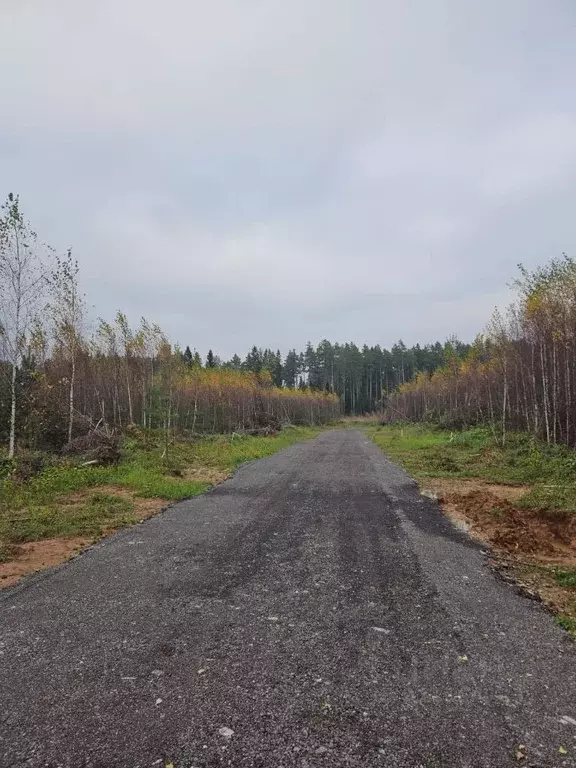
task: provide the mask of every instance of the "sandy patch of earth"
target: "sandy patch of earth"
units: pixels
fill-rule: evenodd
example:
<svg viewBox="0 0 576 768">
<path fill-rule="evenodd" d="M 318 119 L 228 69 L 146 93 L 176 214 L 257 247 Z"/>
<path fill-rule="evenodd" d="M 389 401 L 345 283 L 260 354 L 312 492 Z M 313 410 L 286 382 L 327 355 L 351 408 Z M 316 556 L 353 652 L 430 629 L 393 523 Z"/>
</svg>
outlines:
<svg viewBox="0 0 576 768">
<path fill-rule="evenodd" d="M 14 584 L 24 576 L 33 572 L 60 564 L 76 554 L 91 543 L 91 539 L 83 537 L 73 538 L 56 538 L 26 543 L 18 546 L 15 560 L 0 564 L 0 589 Z"/>
<path fill-rule="evenodd" d="M 491 483 L 475 479 L 449 478 L 427 478 L 421 482 L 422 488 L 434 493 L 440 497 L 444 497 L 447 494 L 455 494 L 466 495 L 480 491 L 484 491 L 490 493 L 499 498 L 512 502 L 516 501 L 522 496 L 530 490 L 530 486 L 522 485 L 512 485 Z"/>
</svg>

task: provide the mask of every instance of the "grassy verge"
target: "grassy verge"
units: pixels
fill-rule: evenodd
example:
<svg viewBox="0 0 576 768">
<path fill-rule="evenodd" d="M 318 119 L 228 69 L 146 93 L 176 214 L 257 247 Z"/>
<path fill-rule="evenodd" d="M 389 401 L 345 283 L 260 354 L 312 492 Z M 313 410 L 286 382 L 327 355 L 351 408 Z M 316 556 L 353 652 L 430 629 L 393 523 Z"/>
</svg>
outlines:
<svg viewBox="0 0 576 768">
<path fill-rule="evenodd" d="M 445 477 L 476 478 L 490 482 L 515 485 L 530 485 L 531 489 L 521 500 L 523 507 L 543 507 L 576 511 L 576 452 L 560 446 L 549 446 L 527 434 L 515 433 L 509 435 L 504 446 L 495 440 L 489 430 L 478 428 L 455 433 L 437 430 L 425 425 L 410 425 L 406 426 L 373 426 L 368 429 L 370 436 L 384 451 L 404 465 L 416 478 Z"/>
<path fill-rule="evenodd" d="M 489 430 L 478 428 L 453 433 L 436 429 L 429 425 L 372 425 L 365 428 L 372 440 L 419 481 L 421 488 L 434 493 L 449 516 L 467 525 L 471 533 L 491 545 L 494 552 L 500 553 L 500 565 L 518 580 L 539 593 L 558 615 L 559 624 L 576 635 L 576 452 L 560 446 L 550 446 L 525 434 L 511 433 L 503 446 Z"/>
<path fill-rule="evenodd" d="M 48 539 L 78 537 L 94 539 L 153 514 L 172 502 L 198 495 L 215 483 L 223 479 L 242 463 L 267 456 L 295 442 L 316 436 L 321 430 L 294 426 L 270 437 L 260 437 L 220 435 L 172 442 L 165 457 L 162 434 L 135 432 L 123 441 L 122 458 L 118 465 L 109 467 L 79 466 L 80 461 L 67 461 L 46 457 L 47 466 L 38 474 L 25 481 L 18 481 L 9 476 L 0 477 L 0 562 L 7 562 L 22 553 L 22 545 Z"/>
</svg>

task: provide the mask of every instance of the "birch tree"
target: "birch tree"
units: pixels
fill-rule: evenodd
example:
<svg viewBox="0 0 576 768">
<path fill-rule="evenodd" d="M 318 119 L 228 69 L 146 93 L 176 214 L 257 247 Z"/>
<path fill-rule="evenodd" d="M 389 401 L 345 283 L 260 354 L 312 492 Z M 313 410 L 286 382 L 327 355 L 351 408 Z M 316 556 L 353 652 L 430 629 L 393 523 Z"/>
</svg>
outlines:
<svg viewBox="0 0 576 768">
<path fill-rule="evenodd" d="M 19 198 L 10 193 L 1 209 L 0 224 L 0 331 L 10 367 L 10 411 L 8 453 L 9 459 L 14 457 L 16 442 L 16 421 L 18 394 L 17 380 L 26 343 L 26 337 L 35 314 L 39 308 L 46 284 L 46 266 L 41 256 L 36 234 L 22 215 L 19 204 Z"/>
<path fill-rule="evenodd" d="M 82 337 L 85 308 L 84 298 L 80 292 L 78 280 L 79 268 L 77 261 L 73 258 L 70 248 L 65 258 L 56 257 L 56 265 L 52 273 L 50 284 L 52 299 L 50 306 L 54 323 L 54 333 L 56 342 L 61 346 L 69 363 L 70 369 L 68 381 L 68 443 L 72 440 L 73 432 L 75 405 L 75 392 L 77 356 L 82 344 Z"/>
<path fill-rule="evenodd" d="M 131 383 L 130 361 L 133 353 L 134 335 L 130 328 L 126 315 L 118 310 L 115 318 L 120 334 L 124 351 L 124 369 L 128 402 L 129 423 L 134 424 L 133 405 Z"/>
</svg>

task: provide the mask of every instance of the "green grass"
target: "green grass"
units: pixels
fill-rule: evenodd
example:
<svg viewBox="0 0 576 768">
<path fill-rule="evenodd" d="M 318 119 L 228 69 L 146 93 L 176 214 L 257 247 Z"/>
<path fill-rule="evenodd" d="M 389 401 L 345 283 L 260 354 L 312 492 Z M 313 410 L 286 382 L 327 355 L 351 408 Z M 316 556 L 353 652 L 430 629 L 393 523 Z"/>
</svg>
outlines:
<svg viewBox="0 0 576 768">
<path fill-rule="evenodd" d="M 3 504 L 0 513 L 0 560 L 9 558 L 15 544 L 60 536 L 66 537 L 79 536 L 99 536 L 105 529 L 118 528 L 135 521 L 131 502 L 127 499 L 102 493 L 89 494 L 84 503 L 71 505 L 58 505 L 54 503 L 31 503 L 27 506 L 6 511 Z"/>
<path fill-rule="evenodd" d="M 165 457 L 162 434 L 136 431 L 123 441 L 122 458 L 118 465 L 107 467 L 80 467 L 79 463 L 47 457 L 48 467 L 26 482 L 12 480 L 6 471 L 0 478 L 0 561 L 11 558 L 16 544 L 60 536 L 78 536 L 97 537 L 108 531 L 137 522 L 132 498 L 98 490 L 101 486 L 114 486 L 131 492 L 135 497 L 165 500 L 171 502 L 195 496 L 205 491 L 217 479 L 214 470 L 227 473 L 248 461 L 267 456 L 298 441 L 315 437 L 320 429 L 293 426 L 272 437 L 260 437 L 220 435 L 186 440 L 176 440 L 169 444 Z M 199 476 L 191 479 L 185 477 L 190 470 Z"/>
<path fill-rule="evenodd" d="M 561 586 L 568 588 L 576 588 L 576 569 L 556 569 L 554 573 L 554 578 L 557 583 Z"/>
<path fill-rule="evenodd" d="M 533 486 L 519 501 L 520 506 L 533 507 L 554 510 L 576 511 L 576 452 L 561 446 L 550 446 L 524 433 L 509 433 L 504 447 L 497 441 L 489 429 L 475 428 L 460 432 L 450 432 L 437 429 L 430 425 L 410 425 L 368 426 L 367 432 L 373 441 L 417 478 L 442 477 L 474 478 L 496 483 Z"/>
<path fill-rule="evenodd" d="M 556 619 L 559 625 L 570 633 L 576 638 L 576 618 L 561 614 Z"/>
</svg>

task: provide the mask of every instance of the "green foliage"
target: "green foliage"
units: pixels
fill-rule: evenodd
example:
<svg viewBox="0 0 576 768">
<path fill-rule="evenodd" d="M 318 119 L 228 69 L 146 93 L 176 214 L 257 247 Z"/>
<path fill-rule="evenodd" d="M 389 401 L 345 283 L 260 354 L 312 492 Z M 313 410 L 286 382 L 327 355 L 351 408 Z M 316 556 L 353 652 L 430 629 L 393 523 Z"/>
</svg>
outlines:
<svg viewBox="0 0 576 768">
<path fill-rule="evenodd" d="M 536 485 L 520 500 L 519 505 L 529 507 L 560 511 L 565 510 L 576 511 L 576 483 L 568 485 Z"/>
<path fill-rule="evenodd" d="M 554 573 L 554 577 L 557 583 L 563 587 L 574 588 L 576 589 L 576 569 L 557 569 Z"/>
<path fill-rule="evenodd" d="M 189 346 L 186 346 L 184 353 L 182 355 L 182 359 L 185 364 L 189 367 L 192 366 L 193 360 L 193 356 L 191 350 Z"/>
<path fill-rule="evenodd" d="M 8 479 L 16 467 L 16 459 L 10 459 L 6 457 L 2 457 L 0 460 L 0 483 L 1 483 Z"/>
</svg>

